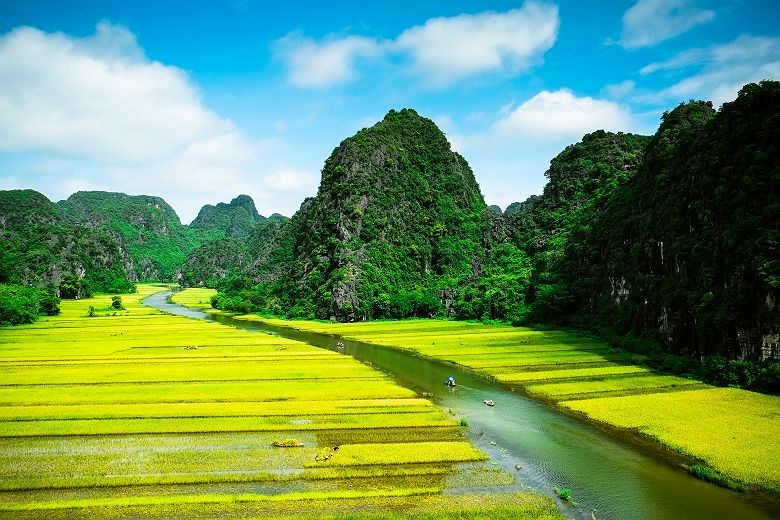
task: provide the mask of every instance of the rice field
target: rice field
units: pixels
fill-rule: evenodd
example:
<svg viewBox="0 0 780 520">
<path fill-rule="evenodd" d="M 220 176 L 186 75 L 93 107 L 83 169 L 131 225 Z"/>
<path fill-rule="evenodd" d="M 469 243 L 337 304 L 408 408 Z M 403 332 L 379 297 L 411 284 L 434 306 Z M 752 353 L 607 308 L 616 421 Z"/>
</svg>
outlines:
<svg viewBox="0 0 780 520">
<path fill-rule="evenodd" d="M 0 328 L 0 518 L 83 518 L 213 516 L 336 515 L 349 503 L 352 512 L 380 517 L 384 508 L 418 514 L 425 503 L 442 518 L 468 510 L 487 517 L 497 504 L 525 518 L 561 518 L 549 498 L 511 492 L 512 503 L 478 490 L 499 486 L 502 476 L 481 484 L 478 470 L 488 458 L 464 439 L 462 429 L 443 411 L 378 371 L 346 356 L 283 338 L 165 314 L 141 305 L 141 300 L 161 288 L 142 284 L 137 295 L 123 295 L 124 311 L 107 310 L 110 296 L 62 302 L 62 313 L 27 326 Z M 467 501 L 444 493 L 454 480 L 476 492 Z M 179 300 L 193 306 L 208 300 L 204 291 L 177 294 Z M 96 317 L 87 317 L 89 305 L 99 310 Z"/>
<path fill-rule="evenodd" d="M 663 375 L 631 363 L 628 355 L 614 351 L 601 341 L 561 331 L 546 331 L 441 320 L 421 320 L 351 323 L 336 323 L 276 320 L 249 315 L 239 318 L 330 335 L 403 350 L 470 368 L 525 393 L 596 421 L 638 432 L 751 488 L 780 493 L 780 474 L 777 463 L 780 459 L 780 398 L 737 389 L 714 388 L 697 381 L 675 376 Z"/>
<path fill-rule="evenodd" d="M 213 289 L 203 288 L 189 288 L 184 291 L 177 292 L 172 296 L 171 301 L 174 303 L 185 306 L 198 309 L 216 311 L 216 309 L 211 308 L 210 299 L 217 291 Z"/>
</svg>

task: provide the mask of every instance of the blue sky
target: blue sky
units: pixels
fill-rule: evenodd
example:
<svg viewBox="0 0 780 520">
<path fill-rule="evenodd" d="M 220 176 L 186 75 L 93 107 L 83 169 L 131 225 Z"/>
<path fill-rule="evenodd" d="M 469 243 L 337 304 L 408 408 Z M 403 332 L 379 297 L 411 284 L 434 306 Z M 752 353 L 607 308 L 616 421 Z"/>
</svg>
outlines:
<svg viewBox="0 0 780 520">
<path fill-rule="evenodd" d="M 567 145 L 596 129 L 653 133 L 663 112 L 688 99 L 710 99 L 718 105 L 734 98 L 741 84 L 762 79 L 780 79 L 780 4 L 775 1 L 639 0 L 592 2 L 501 1 L 293 2 L 247 0 L 150 2 L 0 0 L 0 189 L 33 188 L 58 201 L 81 189 L 160 195 L 173 206 L 187 224 L 203 204 L 227 201 L 241 192 L 253 196 L 261 214 L 293 214 L 305 197 L 315 195 L 323 162 L 341 140 L 381 119 L 388 110 L 409 107 L 439 123 L 454 147 L 469 161 L 488 203 L 504 206 L 542 191 L 548 162 Z"/>
</svg>

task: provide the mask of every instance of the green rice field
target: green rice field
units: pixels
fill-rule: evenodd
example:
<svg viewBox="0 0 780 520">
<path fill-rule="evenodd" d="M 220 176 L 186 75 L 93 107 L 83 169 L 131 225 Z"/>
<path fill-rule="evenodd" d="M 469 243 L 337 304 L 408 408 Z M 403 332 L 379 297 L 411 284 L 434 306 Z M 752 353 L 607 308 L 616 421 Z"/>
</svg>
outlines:
<svg viewBox="0 0 780 520">
<path fill-rule="evenodd" d="M 684 454 L 749 487 L 780 494 L 780 444 L 774 440 L 780 438 L 780 398 L 737 389 L 714 388 L 695 380 L 660 374 L 649 369 L 631 364 L 629 355 L 613 350 L 598 340 L 562 331 L 544 331 L 522 328 L 440 320 L 421 320 L 351 323 L 336 323 L 276 320 L 249 315 L 237 318 L 332 335 L 403 350 L 470 368 L 536 398 L 545 400 L 569 411 L 612 426 L 636 431 L 675 451 Z"/>
<path fill-rule="evenodd" d="M 467 514 L 473 517 L 561 518 L 551 499 L 513 490 L 498 497 L 492 490 L 513 480 L 505 473 L 483 483 L 486 456 L 465 440 L 460 426 L 431 402 L 398 385 L 386 375 L 347 356 L 283 338 L 165 314 L 142 305 L 141 300 L 162 288 L 143 284 L 136 295 L 123 295 L 124 311 L 109 310 L 110 296 L 62 302 L 62 313 L 30 325 L 0 328 L 0 518 L 82 518 L 216 516 L 266 517 L 354 514 L 385 519 L 387 511 L 442 519 Z M 179 301 L 192 305 L 209 300 L 203 291 L 178 294 Z M 443 493 L 452 486 L 471 489 L 467 497 Z M 90 304 L 98 311 L 96 317 L 87 317 Z"/>
</svg>

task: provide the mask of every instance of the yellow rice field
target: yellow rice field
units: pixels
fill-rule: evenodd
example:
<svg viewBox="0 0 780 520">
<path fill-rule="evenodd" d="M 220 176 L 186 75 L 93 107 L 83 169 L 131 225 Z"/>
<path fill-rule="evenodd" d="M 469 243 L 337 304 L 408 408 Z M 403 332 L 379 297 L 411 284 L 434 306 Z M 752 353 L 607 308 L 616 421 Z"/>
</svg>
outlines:
<svg viewBox="0 0 780 520">
<path fill-rule="evenodd" d="M 493 495 L 474 495 L 471 505 L 441 495 L 461 463 L 482 461 L 487 457 L 464 440 L 460 426 L 430 402 L 399 386 L 387 376 L 346 356 L 283 338 L 165 314 L 142 305 L 140 300 L 162 288 L 142 284 L 137 295 L 122 295 L 126 310 L 98 312 L 96 317 L 87 317 L 87 307 L 107 308 L 110 296 L 62 302 L 62 314 L 27 326 L 0 328 L 0 517 L 23 518 L 167 517 L 197 511 L 212 516 L 326 513 L 340 512 L 338 503 L 349 502 L 355 510 L 371 514 L 389 505 L 400 511 L 416 511 L 424 496 L 436 510 L 460 509 L 490 510 Z M 528 494 L 511 494 L 527 518 L 559 518 L 551 500 Z M 176 297 L 194 306 L 208 299 L 207 293 L 186 291 Z M 282 448 L 272 445 L 288 439 L 299 447 Z"/>
<path fill-rule="evenodd" d="M 337 323 L 277 320 L 248 315 L 240 318 L 325 334 L 405 350 L 468 367 L 525 392 L 614 427 L 633 429 L 750 487 L 780 493 L 780 474 L 777 463 L 780 455 L 780 398 L 737 389 L 714 388 L 697 381 L 675 376 L 661 375 L 648 369 L 630 364 L 627 355 L 610 350 L 607 345 L 596 340 L 561 331 L 547 331 L 441 320 L 418 320 L 352 323 Z"/>
</svg>

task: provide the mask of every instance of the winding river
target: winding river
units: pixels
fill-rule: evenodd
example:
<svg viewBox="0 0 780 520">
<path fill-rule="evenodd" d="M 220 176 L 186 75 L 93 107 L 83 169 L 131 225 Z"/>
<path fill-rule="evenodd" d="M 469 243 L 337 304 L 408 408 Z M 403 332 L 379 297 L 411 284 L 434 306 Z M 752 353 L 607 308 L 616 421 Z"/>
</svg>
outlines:
<svg viewBox="0 0 780 520">
<path fill-rule="evenodd" d="M 680 458 L 649 442 L 643 443 L 634 436 L 623 436 L 569 416 L 548 406 L 513 392 L 510 388 L 450 364 L 416 356 L 410 353 L 343 339 L 344 349 L 337 350 L 392 375 L 401 385 L 421 393 L 425 392 L 439 406 L 469 420 L 468 437 L 509 473 L 515 473 L 520 483 L 551 496 L 553 487 L 570 488 L 576 505 L 559 502 L 560 511 L 573 518 L 607 520 L 765 519 L 780 518 L 780 502 L 774 498 L 741 494 L 697 480 L 679 468 Z M 201 319 L 214 320 L 228 326 L 274 334 L 336 351 L 336 340 L 330 336 L 249 323 L 224 316 L 213 316 L 168 302 L 171 292 L 161 292 L 147 298 L 144 304 L 170 313 Z M 449 375 L 456 377 L 459 386 L 448 389 L 443 383 Z M 490 398 L 497 404 L 488 408 L 482 402 Z"/>
</svg>

